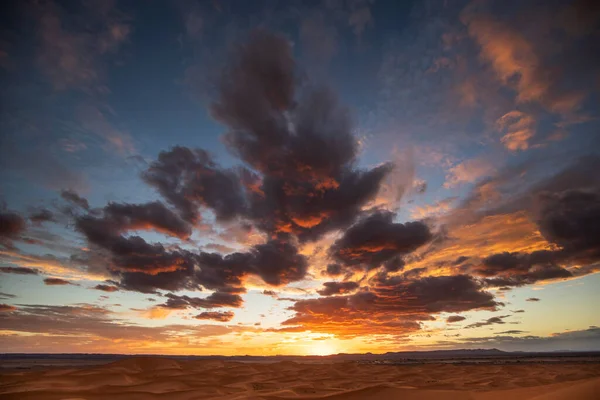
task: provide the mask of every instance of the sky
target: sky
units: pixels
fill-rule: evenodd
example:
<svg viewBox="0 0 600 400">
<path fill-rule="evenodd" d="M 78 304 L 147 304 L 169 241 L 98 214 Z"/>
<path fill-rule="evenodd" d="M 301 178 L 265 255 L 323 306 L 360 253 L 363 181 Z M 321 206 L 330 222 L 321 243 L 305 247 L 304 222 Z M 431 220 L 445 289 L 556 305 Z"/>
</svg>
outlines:
<svg viewBox="0 0 600 400">
<path fill-rule="evenodd" d="M 600 113 L 600 9 L 596 1 L 331 0 L 295 1 L 30 0 L 5 2 L 0 33 L 0 352 L 265 355 L 300 355 L 470 348 L 495 348 L 512 351 L 600 350 Z"/>
</svg>

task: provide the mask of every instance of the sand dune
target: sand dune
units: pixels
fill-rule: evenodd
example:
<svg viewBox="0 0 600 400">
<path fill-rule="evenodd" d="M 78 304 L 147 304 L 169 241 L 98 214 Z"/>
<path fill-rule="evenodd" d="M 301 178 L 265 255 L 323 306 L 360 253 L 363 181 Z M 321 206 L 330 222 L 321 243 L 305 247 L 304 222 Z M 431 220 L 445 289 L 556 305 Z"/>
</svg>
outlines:
<svg viewBox="0 0 600 400">
<path fill-rule="evenodd" d="M 543 400 L 600 399 L 600 365 L 592 363 L 529 364 L 503 365 L 467 365 L 439 364 L 417 365 L 369 365 L 353 363 L 307 364 L 288 362 L 265 364 L 255 364 L 219 361 L 178 361 L 160 358 L 133 358 L 100 366 L 73 368 L 55 368 L 43 370 L 5 373 L 0 376 L 0 399 L 89 400 L 111 399 L 116 400 L 168 399 L 174 400 L 221 399 L 235 400 L 240 399 L 268 400 L 285 399 L 383 400 L 387 399 L 420 400 L 448 399 L 453 400 Z"/>
</svg>

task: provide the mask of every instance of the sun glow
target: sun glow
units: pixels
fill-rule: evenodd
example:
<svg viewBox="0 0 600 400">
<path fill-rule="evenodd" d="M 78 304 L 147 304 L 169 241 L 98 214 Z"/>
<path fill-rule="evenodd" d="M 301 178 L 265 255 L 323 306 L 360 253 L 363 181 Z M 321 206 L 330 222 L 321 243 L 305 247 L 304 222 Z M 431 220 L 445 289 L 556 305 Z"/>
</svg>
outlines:
<svg viewBox="0 0 600 400">
<path fill-rule="evenodd" d="M 333 343 L 326 341 L 315 341 L 307 348 L 307 352 L 311 355 L 324 356 L 335 354 L 338 352 L 336 347 Z"/>
</svg>

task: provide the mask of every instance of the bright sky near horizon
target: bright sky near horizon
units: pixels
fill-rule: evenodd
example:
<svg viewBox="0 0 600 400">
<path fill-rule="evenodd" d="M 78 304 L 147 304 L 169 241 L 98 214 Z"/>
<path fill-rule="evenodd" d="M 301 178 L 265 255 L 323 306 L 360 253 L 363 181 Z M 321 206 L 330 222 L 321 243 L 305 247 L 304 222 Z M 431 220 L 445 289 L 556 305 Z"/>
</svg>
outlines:
<svg viewBox="0 0 600 400">
<path fill-rule="evenodd" d="M 600 350 L 600 120 L 600 8 L 595 1 L 394 1 L 390 0 L 228 1 L 27 0 L 7 2 L 0 33 L 0 201 L 0 352 L 67 352 L 255 355 L 378 352 L 421 349 L 492 348 L 529 351 Z"/>
</svg>

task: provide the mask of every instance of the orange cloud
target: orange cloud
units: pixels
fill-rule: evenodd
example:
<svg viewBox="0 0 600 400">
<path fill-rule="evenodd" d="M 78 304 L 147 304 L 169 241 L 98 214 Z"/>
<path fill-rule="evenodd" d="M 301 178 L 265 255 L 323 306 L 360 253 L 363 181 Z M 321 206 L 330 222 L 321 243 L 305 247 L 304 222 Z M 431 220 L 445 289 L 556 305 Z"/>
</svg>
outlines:
<svg viewBox="0 0 600 400">
<path fill-rule="evenodd" d="M 513 110 L 505 114 L 496 121 L 496 125 L 498 130 L 505 133 L 501 140 L 505 147 L 511 151 L 526 150 L 529 146 L 529 140 L 535 135 L 535 120 L 532 116 L 517 110 Z"/>
</svg>

